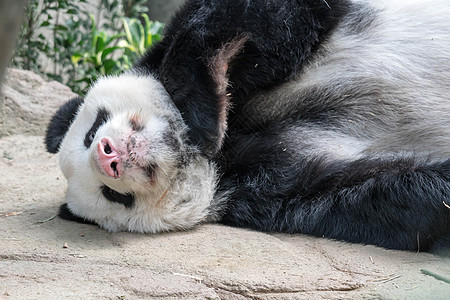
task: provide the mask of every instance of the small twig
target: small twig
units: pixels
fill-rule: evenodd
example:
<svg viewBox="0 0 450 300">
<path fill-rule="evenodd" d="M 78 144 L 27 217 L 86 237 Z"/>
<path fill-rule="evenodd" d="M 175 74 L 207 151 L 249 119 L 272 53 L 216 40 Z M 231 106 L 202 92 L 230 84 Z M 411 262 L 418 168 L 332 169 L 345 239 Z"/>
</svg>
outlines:
<svg viewBox="0 0 450 300">
<path fill-rule="evenodd" d="M 23 213 L 21 212 L 13 212 L 9 213 L 2 213 L 1 212 L 0 217 L 8 217 L 20 215 Z"/>
<path fill-rule="evenodd" d="M 55 216 L 52 216 L 44 220 L 40 221 L 38 221 L 32 224 L 42 224 L 50 221 L 54 219 L 54 217 L 55 219 L 57 215 L 53 215 Z"/>
<path fill-rule="evenodd" d="M 421 273 L 431 276 L 438 280 L 448 283 L 450 283 L 450 278 L 445 277 L 430 271 L 424 269 L 420 269 Z"/>
<path fill-rule="evenodd" d="M 384 278 L 374 279 L 369 281 L 375 282 L 378 282 L 385 283 L 396 279 L 402 276 L 403 275 L 398 275 L 396 276 Z"/>
<path fill-rule="evenodd" d="M 200 282 L 202 281 L 202 278 L 195 276 L 184 274 L 173 272 L 172 273 L 173 275 L 185 277 L 193 279 Z"/>
<path fill-rule="evenodd" d="M 402 277 L 402 275 L 397 275 L 397 276 L 387 279 L 384 281 L 381 282 L 383 283 L 387 283 L 388 282 L 396 279 Z"/>
<path fill-rule="evenodd" d="M 77 258 L 85 258 L 88 256 L 86 255 L 85 255 L 77 253 L 69 253 L 70 256 Z"/>
</svg>

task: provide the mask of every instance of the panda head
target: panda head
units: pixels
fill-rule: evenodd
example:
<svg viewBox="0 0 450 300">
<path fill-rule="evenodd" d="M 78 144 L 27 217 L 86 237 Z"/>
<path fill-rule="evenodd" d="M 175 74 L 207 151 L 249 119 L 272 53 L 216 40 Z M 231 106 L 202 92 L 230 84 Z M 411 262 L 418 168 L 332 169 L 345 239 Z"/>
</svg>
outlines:
<svg viewBox="0 0 450 300">
<path fill-rule="evenodd" d="M 58 110 L 48 126 L 46 137 L 47 150 L 52 153 L 59 152 L 60 166 L 68 182 L 66 201 L 60 208 L 60 216 L 67 219 L 95 223 L 110 231 L 156 232 L 189 228 L 208 217 L 209 205 L 214 193 L 216 179 L 215 168 L 200 152 L 196 147 L 187 144 L 187 127 L 163 86 L 150 75 L 129 73 L 114 77 L 107 77 L 99 80 L 90 90 L 84 99 L 77 97 L 69 101 Z"/>
</svg>

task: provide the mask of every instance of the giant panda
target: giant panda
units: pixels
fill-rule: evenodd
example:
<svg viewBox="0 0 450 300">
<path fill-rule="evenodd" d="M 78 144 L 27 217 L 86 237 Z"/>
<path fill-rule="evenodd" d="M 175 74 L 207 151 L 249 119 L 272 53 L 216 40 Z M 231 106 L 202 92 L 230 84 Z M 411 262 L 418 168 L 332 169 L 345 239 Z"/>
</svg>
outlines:
<svg viewBox="0 0 450 300">
<path fill-rule="evenodd" d="M 165 28 L 164 38 L 144 55 L 131 70 L 119 75 L 100 78 L 83 98 L 78 97 L 69 101 L 56 112 L 47 129 L 46 145 L 49 152 L 59 154 L 61 168 L 68 182 L 66 201 L 60 208 L 60 216 L 67 219 L 97 224 L 111 232 L 122 231 L 149 233 L 190 229 L 203 222 L 215 222 L 269 232 L 299 233 L 396 249 L 427 251 L 450 246 L 450 50 L 450 3 L 446 0 L 188 0 Z"/>
</svg>

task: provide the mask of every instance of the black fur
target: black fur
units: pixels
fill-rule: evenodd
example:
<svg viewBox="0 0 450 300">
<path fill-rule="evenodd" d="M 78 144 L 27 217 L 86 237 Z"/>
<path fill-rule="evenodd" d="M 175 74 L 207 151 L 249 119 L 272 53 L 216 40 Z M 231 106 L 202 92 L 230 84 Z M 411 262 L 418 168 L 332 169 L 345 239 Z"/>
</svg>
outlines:
<svg viewBox="0 0 450 300">
<path fill-rule="evenodd" d="M 89 131 L 87 132 L 84 140 L 84 144 L 86 148 L 89 148 L 91 145 L 97 131 L 100 126 L 107 122 L 110 117 L 110 113 L 105 109 L 101 108 L 97 111 L 97 115 L 95 120 Z"/>
<path fill-rule="evenodd" d="M 222 222 L 226 224 L 272 232 L 305 233 L 353 242 L 373 244 L 389 248 L 428 251 L 433 247 L 433 243 L 450 234 L 450 210 L 443 205 L 450 202 L 450 160 L 439 163 L 430 163 L 409 159 L 390 160 L 368 159 L 328 162 L 321 160 L 307 160 L 280 154 L 282 150 L 275 146 L 265 143 L 247 148 L 241 157 L 242 162 L 234 164 L 223 177 L 219 185 L 222 191 L 233 191 Z"/>
<path fill-rule="evenodd" d="M 110 201 L 124 205 L 127 208 L 132 208 L 134 204 L 135 200 L 133 194 L 121 194 L 113 190 L 106 186 L 102 186 L 102 192 L 103 196 Z M 91 224 L 96 225 L 96 223 L 90 220 L 78 216 L 73 214 L 69 208 L 67 203 L 65 203 L 60 206 L 58 216 L 64 219 L 81 223 L 87 224 Z"/>
<path fill-rule="evenodd" d="M 183 8 L 172 20 L 166 30 L 164 40 L 147 53 L 135 67 L 149 70 L 159 77 L 190 128 L 190 135 L 192 142 L 200 145 L 205 154 L 211 157 L 216 154 L 223 139 L 219 132 L 221 124 L 217 117 L 220 113 L 217 101 L 216 86 L 211 76 L 209 67 L 210 59 L 220 47 L 240 35 L 248 38 L 242 53 L 231 62 L 229 74 L 232 89 L 228 91 L 233 94 L 233 104 L 237 105 L 254 93 L 292 79 L 310 59 L 314 51 L 335 27 L 347 10 L 348 4 L 346 0 L 330 1 L 331 9 L 325 1 L 317 0 L 282 1 L 274 0 L 237 0 L 233 1 L 211 0 L 187 1 Z"/>
<path fill-rule="evenodd" d="M 292 79 L 313 59 L 322 42 L 326 40 L 345 14 L 355 12 L 353 33 L 361 32 L 372 23 L 373 18 L 360 18 L 361 7 L 352 5 L 345 1 L 300 0 L 295 1 L 256 0 L 252 1 L 195 0 L 187 2 L 167 27 L 164 39 L 146 54 L 135 67 L 156 75 L 164 85 L 189 126 L 191 141 L 199 145 L 205 153 L 220 165 L 221 177 L 218 194 L 231 192 L 222 220 L 225 224 L 248 227 L 260 230 L 293 233 L 305 233 L 354 242 L 373 244 L 389 248 L 427 251 L 438 245 L 450 245 L 450 210 L 443 203 L 450 203 L 450 160 L 434 162 L 416 158 L 368 158 L 351 161 L 331 161 L 324 158 L 303 156 L 288 142 L 289 135 L 284 136 L 284 130 L 291 125 L 338 126 L 330 116 L 340 116 L 353 108 L 343 106 L 341 101 L 330 101 L 342 95 L 311 93 L 311 98 L 301 102 L 305 107 L 288 107 L 293 113 L 286 113 L 283 120 L 253 120 L 254 116 L 245 111 L 245 103 L 257 93 L 261 93 Z M 247 40 L 241 52 L 225 64 L 231 85 L 227 90 L 232 96 L 233 107 L 228 116 L 229 127 L 225 137 L 219 135 L 221 107 L 218 103 L 217 84 L 211 74 L 211 59 L 223 46 L 238 36 L 245 36 Z M 326 96 L 331 106 L 323 108 L 318 100 Z M 225 145 L 217 156 L 223 137 Z"/>
<path fill-rule="evenodd" d="M 60 207 L 58 215 L 60 217 L 63 219 L 73 221 L 80 223 L 88 224 L 97 225 L 96 223 L 84 218 L 78 216 L 73 214 L 71 210 L 68 207 L 67 203 L 65 203 L 60 206 Z"/>
<path fill-rule="evenodd" d="M 75 97 L 69 101 L 59 108 L 55 114 L 52 118 L 48 126 L 46 133 L 45 141 L 46 147 L 48 152 L 53 153 L 57 153 L 59 149 L 61 143 L 71 124 L 76 116 L 79 108 L 84 101 L 82 97 Z"/>
<path fill-rule="evenodd" d="M 322 54 L 320 48 L 343 18 L 347 16 L 349 34 L 361 34 L 374 23 L 376 12 L 372 11 L 365 17 L 366 6 L 350 4 L 347 0 L 189 0 L 166 28 L 165 37 L 136 64 L 135 69 L 153 74 L 162 82 L 190 129 L 190 141 L 200 146 L 202 152 L 218 164 L 220 175 L 218 194 L 225 194 L 228 198 L 221 221 L 226 224 L 273 232 L 303 233 L 360 243 L 373 244 L 389 248 L 427 251 L 442 248 L 450 248 L 450 168 L 450 159 L 427 159 L 395 153 L 348 160 L 301 152 L 309 146 L 307 138 L 310 128 L 343 131 L 341 121 L 350 119 L 354 112 L 365 108 L 348 105 L 345 97 L 350 95 L 356 99 L 376 99 L 377 94 L 389 91 L 378 91 L 376 81 L 373 89 L 352 91 L 352 82 L 340 90 L 312 87 L 301 101 L 283 98 L 276 101 L 286 101 L 286 111 L 274 118 L 254 115 L 246 104 L 257 95 L 264 95 L 281 84 L 296 78 L 306 65 Z M 60 109 L 52 120 L 46 136 L 47 150 L 57 152 L 62 139 L 83 99 L 75 98 Z M 122 195 L 104 186 L 102 193 L 109 200 L 131 208 L 134 202 L 133 195 Z M 245 42 L 236 55 L 231 55 L 224 61 L 216 60 L 226 46 L 240 39 Z M 74 216 L 64 204 L 59 215 Z M 224 96 L 218 86 L 228 83 L 228 79 L 230 84 Z M 218 77 L 212 72 L 216 68 L 225 72 L 227 76 Z M 232 107 L 229 111 L 228 98 L 231 94 Z M 384 106 L 379 113 L 382 123 Z M 228 121 L 228 131 L 223 132 Z M 170 142 L 175 148 L 180 145 Z M 289 141 L 295 138 L 296 144 Z"/>
<path fill-rule="evenodd" d="M 112 202 L 118 203 L 123 205 L 127 208 L 129 208 L 133 207 L 135 201 L 134 196 L 133 194 L 122 194 L 112 189 L 105 185 L 105 186 L 102 187 L 102 193 L 105 198 Z"/>
</svg>

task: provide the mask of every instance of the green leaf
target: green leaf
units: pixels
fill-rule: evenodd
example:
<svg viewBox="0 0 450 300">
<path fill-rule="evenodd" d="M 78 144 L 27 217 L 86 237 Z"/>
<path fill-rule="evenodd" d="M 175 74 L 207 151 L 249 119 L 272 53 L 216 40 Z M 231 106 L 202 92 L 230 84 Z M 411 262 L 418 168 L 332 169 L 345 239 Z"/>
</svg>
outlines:
<svg viewBox="0 0 450 300">
<path fill-rule="evenodd" d="M 114 71 L 118 69 L 118 65 L 117 61 L 113 60 L 107 60 L 103 62 L 104 71 L 103 75 L 109 75 L 113 73 Z"/>
<path fill-rule="evenodd" d="M 66 13 L 66 14 L 70 14 L 74 15 L 78 14 L 78 10 L 74 9 L 75 8 L 71 8 L 67 10 Z"/>
<path fill-rule="evenodd" d="M 106 34 L 105 32 L 98 32 L 98 35 L 96 41 L 94 53 L 98 53 L 104 50 L 105 46 Z"/>
<path fill-rule="evenodd" d="M 127 40 L 122 39 L 122 40 L 119 41 L 117 45 L 122 48 L 128 48 L 133 46 L 129 44 Z"/>
<path fill-rule="evenodd" d="M 91 14 L 89 14 L 89 17 L 91 21 L 91 34 L 92 38 L 91 43 L 91 50 L 96 44 L 97 35 L 96 32 L 96 28 L 94 16 Z"/>
<path fill-rule="evenodd" d="M 78 66 L 78 63 L 82 58 L 84 56 L 80 55 L 82 54 L 76 53 L 71 56 L 71 60 L 72 64 L 76 66 L 77 64 Z"/>
<path fill-rule="evenodd" d="M 55 30 L 62 31 L 68 31 L 68 28 L 66 26 L 59 24 L 57 25 L 55 25 L 54 28 Z"/>
<path fill-rule="evenodd" d="M 120 38 L 124 36 L 124 34 L 122 33 L 118 33 L 120 34 L 117 34 L 107 38 L 105 42 L 105 46 L 109 45 L 111 42 L 115 41 Z"/>
<path fill-rule="evenodd" d="M 144 28 L 141 23 L 136 23 L 139 30 L 139 55 L 143 54 L 145 51 L 146 41 L 146 37 L 144 32 Z"/>
<path fill-rule="evenodd" d="M 133 38 L 130 30 L 129 21 L 127 18 L 122 18 L 122 20 L 125 32 L 125 36 L 129 44 L 132 44 L 133 40 Z"/>
<path fill-rule="evenodd" d="M 103 52 L 101 56 L 101 61 L 104 61 L 108 55 L 116 51 L 117 50 L 122 49 L 122 47 L 116 46 L 114 47 L 106 48 Z"/>
<path fill-rule="evenodd" d="M 164 28 L 164 24 L 158 21 L 154 21 L 156 22 L 149 21 L 151 22 L 150 28 L 150 32 L 154 35 L 162 35 L 162 32 Z"/>
</svg>

